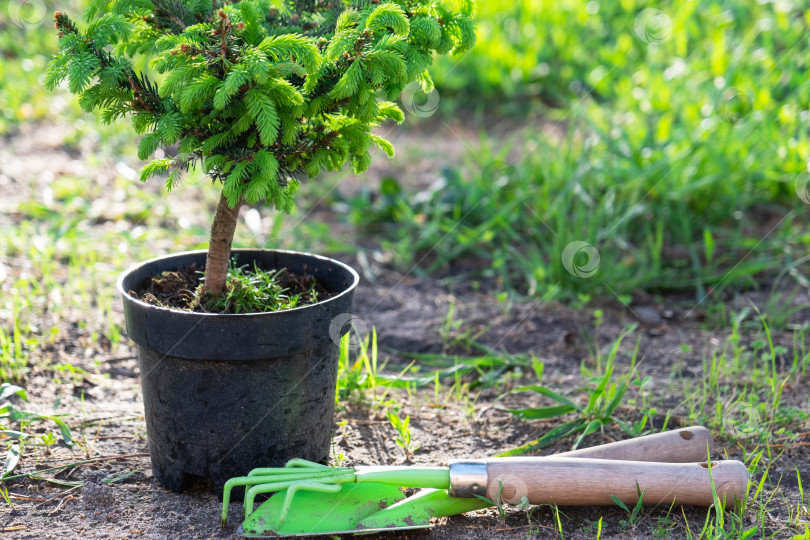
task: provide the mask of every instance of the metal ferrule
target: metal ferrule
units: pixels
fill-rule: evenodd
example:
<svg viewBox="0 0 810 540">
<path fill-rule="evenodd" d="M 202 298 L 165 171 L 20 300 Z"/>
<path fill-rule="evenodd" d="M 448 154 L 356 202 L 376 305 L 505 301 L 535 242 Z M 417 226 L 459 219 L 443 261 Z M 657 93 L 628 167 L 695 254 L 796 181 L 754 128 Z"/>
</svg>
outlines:
<svg viewBox="0 0 810 540">
<path fill-rule="evenodd" d="M 471 498 L 477 495 L 486 496 L 488 472 L 485 461 L 469 460 L 451 462 L 449 466 L 450 486 L 448 493 L 454 497 L 460 497 Z"/>
</svg>

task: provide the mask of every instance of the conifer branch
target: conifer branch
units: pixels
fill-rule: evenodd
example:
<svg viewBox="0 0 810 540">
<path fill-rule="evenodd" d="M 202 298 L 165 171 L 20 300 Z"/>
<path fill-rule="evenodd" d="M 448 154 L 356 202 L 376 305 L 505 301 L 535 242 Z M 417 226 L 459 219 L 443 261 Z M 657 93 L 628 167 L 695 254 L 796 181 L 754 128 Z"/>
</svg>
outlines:
<svg viewBox="0 0 810 540">
<path fill-rule="evenodd" d="M 85 110 L 100 109 L 103 121 L 111 122 L 129 113 L 135 130 L 144 135 L 138 147 L 138 156 L 147 160 L 160 146 L 178 148 L 175 156 L 154 160 L 142 169 L 141 180 L 168 172 L 167 188 L 174 187 L 182 172 L 197 165 L 222 185 L 223 200 L 233 208 L 238 204 L 263 202 L 281 211 L 291 212 L 299 178 L 339 169 L 350 162 L 358 173 L 368 167 L 374 145 L 392 156 L 394 147 L 372 133 L 372 128 L 385 120 L 403 121 L 403 112 L 392 102 L 410 82 L 431 83 L 427 71 L 435 55 L 467 51 L 475 42 L 471 0 L 458 0 L 452 9 L 440 0 L 285 0 L 281 7 L 267 10 L 265 0 L 112 0 L 108 3 L 97 1 L 88 10 L 91 22 L 83 34 L 65 14 L 55 13 L 60 49 L 49 65 L 45 83 L 52 89 L 66 79 Z M 128 59 L 144 55 L 163 77 L 159 86 L 134 70 Z"/>
</svg>

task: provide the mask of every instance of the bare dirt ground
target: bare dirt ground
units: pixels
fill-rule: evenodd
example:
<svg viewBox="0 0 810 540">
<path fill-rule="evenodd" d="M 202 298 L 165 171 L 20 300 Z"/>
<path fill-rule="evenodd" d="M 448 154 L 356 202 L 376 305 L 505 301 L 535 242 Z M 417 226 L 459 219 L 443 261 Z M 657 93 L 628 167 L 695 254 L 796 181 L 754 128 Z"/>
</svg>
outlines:
<svg viewBox="0 0 810 540">
<path fill-rule="evenodd" d="M 127 344 L 114 350 L 83 327 L 80 313 L 62 327 L 57 340 L 40 351 L 47 358 L 65 360 L 88 373 L 54 379 L 53 370 L 34 368 L 28 379 L 29 410 L 44 410 L 59 402 L 79 445 L 72 449 L 60 444 L 46 450 L 37 446 L 24 455 L 15 473 L 31 472 L 81 460 L 95 461 L 6 483 L 11 503 L 0 506 L 0 532 L 4 538 L 35 539 L 110 538 L 235 538 L 241 506 L 232 503 L 226 528 L 219 525 L 220 502 L 207 485 L 198 485 L 183 494 L 164 491 L 151 474 L 135 352 Z M 670 385 L 671 374 L 700 381 L 704 376 L 703 361 L 727 339 L 728 331 L 704 329 L 701 313 L 688 298 L 653 298 L 640 292 L 629 310 L 609 303 L 584 310 L 532 301 L 498 302 L 492 295 L 420 277 L 364 258 L 365 278 L 355 297 L 355 313 L 377 331 L 382 354 L 393 373 L 410 361 L 396 352 L 471 354 L 462 342 L 440 332 L 452 303 L 459 326 L 453 332 L 475 334 L 477 342 L 493 350 L 534 354 L 545 363 L 544 383 L 568 391 L 581 386 L 580 365 L 592 362 L 593 352 L 610 346 L 629 322 L 640 323 L 635 333 L 623 343 L 618 356 L 619 369 L 628 367 L 636 336 L 640 336 L 640 373 L 651 378 L 658 400 L 674 410 L 669 426 L 688 423 L 681 396 Z M 415 395 L 395 390 L 389 394 L 411 418 L 413 442 L 419 446 L 412 459 L 415 465 L 443 465 L 451 458 L 492 456 L 538 437 L 560 421 L 523 421 L 497 409 L 495 400 L 506 388 L 530 380 L 518 373 L 500 386 L 457 396 L 446 389 L 437 397 L 431 387 Z M 556 529 L 554 510 L 541 506 L 528 513 L 511 508 L 503 522 L 492 509 L 439 520 L 431 531 L 383 534 L 372 538 L 457 539 L 596 538 L 598 519 L 603 518 L 601 538 L 687 538 L 683 515 L 693 529 L 701 529 L 707 512 L 700 508 L 673 509 L 670 522 L 667 509 L 645 509 L 635 526 L 622 523 L 628 516 L 620 508 L 561 508 L 562 533 Z M 404 459 L 393 428 L 379 410 L 360 403 L 346 403 L 335 419 L 334 454 L 344 454 L 347 464 L 402 464 Z M 772 446 L 771 473 L 764 489 L 786 504 L 774 505 L 766 518 L 775 538 L 789 538 L 793 533 L 784 526 L 798 499 L 795 467 L 803 478 L 810 478 L 807 430 L 791 446 Z M 44 160 L 39 149 L 19 144 L 0 154 L 6 163 L 0 173 L 20 179 L 59 167 L 72 171 L 77 159 L 54 142 Z M 415 185 L 428 184 L 440 153 L 463 153 L 458 143 L 441 146 L 449 135 L 444 131 L 433 146 L 421 139 L 418 146 L 437 149 L 436 155 L 412 169 Z M 798 380 L 786 395 L 787 404 L 808 411 L 809 380 Z M 586 438 L 585 447 L 629 437 L 616 427 Z M 745 458 L 742 447 L 720 439 L 713 458 Z M 2 198 L 4 211 L 14 207 L 16 195 L 7 183 Z M 791 331 L 775 332 L 775 343 L 791 349 Z M 544 455 L 570 449 L 571 439 L 543 450 Z M 764 301 L 756 292 L 732 298 L 728 302 Z M 624 407 L 619 415 L 627 420 L 637 419 L 637 407 Z M 603 324 L 594 327 L 593 308 L 603 309 Z M 61 487 L 50 480 L 84 482 L 82 487 Z M 129 473 L 129 477 L 106 486 L 103 480 Z M 665 415 L 652 417 L 653 428 L 661 428 Z M 358 267 L 356 255 L 337 256 Z M 409 153 L 404 151 L 403 162 L 385 165 L 405 168 Z M 809 301 L 795 296 L 795 304 Z M 124 320 L 116 302 L 116 316 Z"/>
<path fill-rule="evenodd" d="M 96 367 L 90 362 L 78 364 L 95 375 L 56 385 L 48 375 L 34 377 L 30 382 L 32 410 L 58 400 L 72 405 L 74 431 L 81 434 L 86 455 L 58 447 L 50 454 L 26 459 L 19 472 L 42 469 L 81 459 L 129 456 L 89 463 L 52 476 L 47 473 L 40 477 L 85 481 L 84 487 L 72 490 L 34 479 L 15 482 L 9 486 L 13 506 L 2 508 L 2 525 L 12 538 L 234 538 L 241 508 L 238 503 L 231 504 L 229 525 L 223 529 L 218 524 L 219 498 L 203 484 L 181 495 L 162 490 L 150 473 L 135 354 L 120 354 Z M 587 326 L 578 313 L 563 307 L 521 302 L 506 312 L 487 296 L 451 293 L 429 281 L 411 279 L 393 271 L 380 269 L 378 286 L 363 285 L 357 292 L 356 313 L 376 327 L 382 347 L 415 352 L 439 352 L 447 348 L 438 331 L 452 297 L 468 328 L 487 328 L 478 341 L 513 353 L 533 352 L 545 360 L 546 372 L 564 388 L 578 385 L 580 360 L 588 357 Z M 521 421 L 493 407 L 496 391 L 486 391 L 477 398 L 471 411 L 457 399 L 436 400 L 431 390 L 413 400 L 403 393 L 393 394 L 411 417 L 413 438 L 419 447 L 414 456 L 414 464 L 441 465 L 451 458 L 491 456 L 538 437 L 555 423 Z M 380 538 L 403 537 L 449 539 L 476 538 L 556 538 L 553 513 L 548 507 L 534 510 L 530 527 L 526 513 L 512 509 L 504 524 L 493 509 L 441 520 L 431 532 L 391 533 Z M 378 413 L 360 404 L 349 405 L 337 415 L 334 446 L 352 464 L 404 464 L 391 424 Z M 567 538 L 594 538 L 594 523 L 604 517 L 602 538 L 651 538 L 658 519 L 666 515 L 666 509 L 648 510 L 634 528 L 623 527 L 624 511 L 610 508 L 565 509 L 563 529 Z M 693 323 L 665 325 L 660 343 L 645 347 L 645 372 L 663 387 L 675 362 L 683 362 L 686 376 L 701 377 L 699 351 L 679 361 L 676 354 L 655 354 L 671 336 L 697 344 L 712 340 Z M 810 466 L 806 446 L 795 446 L 777 458 L 775 470 L 783 472 L 782 487 L 776 488 L 777 474 L 769 481 L 779 497 L 796 497 L 793 467 L 798 466 L 803 478 L 810 478 Z M 629 317 L 615 311 L 606 317 L 610 322 L 594 337 L 601 345 L 609 345 Z M 616 428 L 586 439 L 588 446 L 628 437 Z M 739 448 L 720 443 L 714 457 L 743 457 Z M 136 470 L 125 480 L 100 488 L 99 481 Z M 702 524 L 705 514 L 701 509 L 686 509 L 692 524 Z M 568 449 L 570 440 L 542 452 L 546 454 Z M 667 536 L 684 538 L 685 530 L 669 530 Z M 770 516 L 776 523 L 785 518 L 776 512 Z M 677 425 L 682 421 L 676 416 L 670 425 Z M 399 365 L 405 360 L 389 355 Z"/>
</svg>

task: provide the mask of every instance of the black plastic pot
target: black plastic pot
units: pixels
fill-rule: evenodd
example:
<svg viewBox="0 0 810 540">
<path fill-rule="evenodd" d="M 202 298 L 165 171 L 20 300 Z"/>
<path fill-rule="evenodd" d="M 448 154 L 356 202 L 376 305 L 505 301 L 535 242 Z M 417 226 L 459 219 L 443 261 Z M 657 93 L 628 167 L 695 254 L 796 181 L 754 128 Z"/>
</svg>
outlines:
<svg viewBox="0 0 810 540">
<path fill-rule="evenodd" d="M 123 298 L 127 332 L 137 347 L 151 460 L 153 473 L 163 487 L 180 492 L 196 477 L 208 477 L 219 494 L 228 478 L 245 475 L 251 468 L 279 466 L 292 457 L 320 461 L 328 457 L 334 409 L 339 346 L 337 338 L 349 330 L 346 313 L 351 313 L 353 293 L 359 279 L 355 271 L 338 261 L 310 254 L 285 251 L 253 250 L 232 250 L 238 265 L 257 263 L 264 268 L 286 268 L 289 272 L 314 275 L 333 296 L 316 304 L 277 312 L 232 315 L 184 312 L 153 306 L 136 299 L 128 293 L 139 288 L 147 279 L 162 272 L 194 265 L 204 268 L 206 251 L 187 252 L 153 259 L 126 270 L 116 284 Z"/>
</svg>

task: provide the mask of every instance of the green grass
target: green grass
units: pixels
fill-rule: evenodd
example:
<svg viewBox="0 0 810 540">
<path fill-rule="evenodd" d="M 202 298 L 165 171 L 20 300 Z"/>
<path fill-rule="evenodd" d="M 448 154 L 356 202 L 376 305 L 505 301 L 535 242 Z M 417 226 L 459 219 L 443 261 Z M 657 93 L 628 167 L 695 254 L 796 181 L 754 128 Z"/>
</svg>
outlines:
<svg viewBox="0 0 810 540">
<path fill-rule="evenodd" d="M 508 454 L 539 450 L 552 444 L 574 447 L 590 434 L 616 424 L 632 437 L 649 433 L 648 416 L 664 417 L 665 427 L 674 416 L 682 423 L 706 425 L 724 447 L 740 454 L 751 475 L 747 500 L 741 505 L 719 513 L 720 501 L 703 513 L 692 509 L 688 515 L 679 508 L 628 507 L 617 527 L 604 524 L 606 534 L 617 534 L 624 530 L 663 539 L 678 531 L 691 539 L 801 538 L 808 514 L 800 471 L 792 465 L 786 467 L 781 451 L 793 442 L 801 444 L 810 421 L 806 398 L 801 397 L 801 386 L 810 371 L 810 357 L 805 346 L 805 332 L 799 329 L 795 334 L 791 361 L 776 361 L 788 351 L 774 344 L 766 319 L 749 311 L 734 315 L 734 324 L 724 342 L 713 344 L 702 365 L 705 377 L 693 379 L 677 376 L 681 366 L 676 366 L 668 385 L 650 393 L 644 359 L 637 355 L 648 338 L 633 325 L 613 341 L 603 354 L 598 346 L 581 365 L 581 384 L 567 382 L 565 388 L 558 388 L 559 382 L 545 381 L 541 360 L 489 351 L 483 356 L 413 355 L 422 365 L 390 366 L 377 349 L 376 332 L 349 348 L 350 336 L 343 337 L 338 384 L 341 403 L 363 404 L 389 412 L 389 435 L 415 445 L 420 441 L 401 420 L 422 407 L 468 407 L 463 395 L 474 385 L 481 386 L 484 380 L 505 399 L 513 394 L 536 393 L 534 398 L 523 398 L 517 403 L 549 403 L 545 406 L 506 410 L 529 422 L 542 420 L 545 434 L 541 439 L 516 448 Z M 564 536 L 575 522 L 563 515 L 557 515 L 556 529 Z M 798 490 L 784 488 L 782 474 L 796 475 Z M 449 392 L 442 382 L 447 379 L 449 362 L 456 376 Z M 408 412 L 395 405 L 404 400 L 407 393 Z M 785 497 L 789 493 L 798 494 L 797 502 Z M 531 528 L 533 508 L 526 513 Z M 521 375 L 517 379 L 510 374 L 517 369 Z M 775 466 L 789 471 L 776 473 Z M 785 403 L 786 395 L 796 405 Z"/>
<path fill-rule="evenodd" d="M 391 179 L 384 183 L 376 200 L 361 196 L 351 201 L 350 219 L 365 230 L 373 230 L 406 269 L 416 265 L 430 273 L 453 266 L 461 279 L 486 277 L 495 287 L 534 296 L 623 295 L 638 287 L 653 291 L 694 290 L 699 302 L 729 286 L 753 286 L 791 268 L 802 273 L 809 237 L 801 223 L 807 209 L 796 191 L 796 180 L 810 159 L 810 140 L 803 126 L 810 90 L 800 66 L 810 60 L 807 16 L 788 4 L 736 2 L 666 3 L 656 6 L 672 27 L 657 40 L 634 28 L 644 5 L 638 2 L 599 4 L 583 1 L 539 2 L 525 0 L 514 3 L 489 2 L 479 5 L 480 43 L 464 58 L 442 60 L 435 80 L 449 108 L 461 103 L 491 112 L 493 103 L 505 104 L 506 109 L 524 106 L 558 124 L 558 131 L 530 130 L 513 139 L 493 140 L 484 134 L 466 164 L 443 171 L 443 180 L 424 193 L 410 193 Z M 588 258 L 588 244 L 600 257 Z"/>
<path fill-rule="evenodd" d="M 774 216 L 780 218 L 770 231 L 753 219 L 768 199 L 758 191 L 763 185 L 746 178 L 722 175 L 722 166 L 711 165 L 713 149 L 709 139 L 672 156 L 662 154 L 649 166 L 641 166 L 634 156 L 614 155 L 603 138 L 586 148 L 574 133 L 559 144 L 538 135 L 520 145 L 522 159 L 514 168 L 500 168 L 504 176 L 490 175 L 505 155 L 485 146 L 464 168 L 445 170 L 443 181 L 426 193 L 411 194 L 389 182 L 382 196 L 373 201 L 361 196 L 350 201 L 350 219 L 364 230 L 374 231 L 404 269 L 416 264 L 429 273 L 456 267 L 458 279 L 486 279 L 497 288 L 534 296 L 555 297 L 587 293 L 623 295 L 638 287 L 653 291 L 694 290 L 701 301 L 711 286 L 716 293 L 730 285 L 754 285 L 768 273 L 772 276 L 807 250 L 807 234 L 787 194 L 772 197 Z M 705 167 L 684 159 L 688 153 L 705 161 Z M 598 255 L 591 259 L 587 247 L 592 246 Z M 730 208 L 740 212 L 737 217 L 728 214 Z"/>
<path fill-rule="evenodd" d="M 801 111 L 809 92 L 801 67 L 809 52 L 802 39 L 810 22 L 800 3 L 754 3 L 741 0 L 712 0 L 695 4 L 669 1 L 653 3 L 635 0 L 605 4 L 590 4 L 583 0 L 521 0 L 478 2 L 479 41 L 474 49 L 462 57 L 440 58 L 434 78 L 443 98 L 460 95 L 469 100 L 481 97 L 499 102 L 500 107 L 526 109 L 526 105 L 545 104 L 564 107 L 587 96 L 597 104 L 622 105 L 624 109 L 652 113 L 652 120 L 673 115 L 661 128 L 677 125 L 679 113 L 689 119 L 724 88 L 733 87 L 750 94 L 752 109 L 777 111 L 788 103 Z M 789 118 L 788 106 L 778 120 L 782 125 L 797 130 L 800 118 Z M 659 17 L 640 15 L 651 7 Z"/>
<path fill-rule="evenodd" d="M 625 402 L 625 397 L 635 375 L 638 346 L 633 350 L 631 361 L 626 373 L 614 379 L 616 356 L 623 340 L 632 330 L 632 328 L 622 333 L 614 343 L 603 367 L 600 358 L 597 354 L 594 370 L 582 365 L 584 387 L 574 391 L 587 393 L 587 401 L 581 405 L 544 385 L 534 384 L 519 387 L 512 389 L 501 397 L 511 394 L 532 392 L 551 400 L 555 405 L 536 408 L 504 408 L 503 410 L 523 419 L 539 419 L 566 418 L 565 422 L 548 431 L 541 437 L 500 454 L 502 456 L 512 456 L 537 451 L 553 444 L 562 439 L 576 435 L 573 445 L 574 449 L 579 446 L 586 437 L 614 423 L 633 436 L 644 435 L 647 418 L 646 413 L 641 420 L 631 424 L 623 421 L 615 416 L 618 407 Z M 570 419 L 571 412 L 575 417 Z"/>
<path fill-rule="evenodd" d="M 165 201 L 141 190 L 123 177 L 111 185 L 130 198 L 125 205 L 100 205 L 91 203 L 94 198 L 103 199 L 104 187 L 66 176 L 54 179 L 48 186 L 48 195 L 23 199 L 17 206 L 16 222 L 12 226 L 13 233 L 0 237 L 0 252 L 9 268 L 7 285 L 12 297 L 7 320 L 14 323 L 4 330 L 13 343 L 9 348 L 15 356 L 27 356 L 42 346 L 60 337 L 66 323 L 76 311 L 82 313 L 77 331 L 94 341 L 105 337 L 113 347 L 120 341 L 121 326 L 113 315 L 113 286 L 117 272 L 149 254 L 148 242 L 166 241 L 167 232 L 156 228 L 143 226 L 167 218 Z M 179 235 L 179 242 L 189 238 Z M 105 222 L 109 226 L 92 226 Z"/>
<path fill-rule="evenodd" d="M 744 345 L 740 332 L 741 318 L 737 318 L 723 346 L 714 350 L 703 362 L 703 379 L 693 380 L 678 376 L 681 366 L 676 367 L 670 382 L 674 394 L 684 396 L 681 406 L 686 410 L 691 421 L 702 423 L 724 434 L 733 441 L 761 444 L 773 443 L 777 439 L 789 441 L 794 440 L 810 421 L 810 411 L 798 404 L 784 404 L 784 394 L 790 383 L 800 388 L 810 369 L 810 358 L 805 349 L 806 334 L 804 330 L 794 331 L 793 357 L 786 370 L 777 367 L 777 357 L 787 354 L 787 349 L 773 346 L 770 330 L 764 319 L 759 322 L 763 326 L 755 339 Z"/>
<path fill-rule="evenodd" d="M 56 49 L 57 36 L 52 23 L 53 5 L 42 2 L 24 2 L 17 0 L 0 0 L 0 53 L 0 136 L 10 132 L 22 124 L 58 118 L 72 120 L 81 114 L 78 104 L 67 95 L 56 96 L 45 90 L 41 83 L 43 74 L 52 54 Z M 79 10 L 80 1 L 68 0 L 57 5 L 61 9 Z"/>
</svg>

